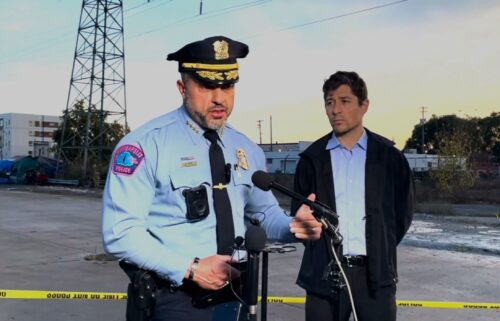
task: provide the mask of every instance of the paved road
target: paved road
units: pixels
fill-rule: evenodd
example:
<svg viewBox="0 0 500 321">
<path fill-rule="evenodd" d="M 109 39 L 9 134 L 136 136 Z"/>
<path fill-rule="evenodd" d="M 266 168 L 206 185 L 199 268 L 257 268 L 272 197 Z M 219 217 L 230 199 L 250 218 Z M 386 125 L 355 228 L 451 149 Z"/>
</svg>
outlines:
<svg viewBox="0 0 500 321">
<path fill-rule="evenodd" d="M 0 194 L 0 289 L 56 290 L 73 291 L 124 292 L 127 280 L 114 261 L 97 262 L 84 260 L 87 255 L 103 253 L 100 238 L 100 218 L 101 202 L 99 198 L 79 196 L 34 193 L 23 191 L 13 191 L 2 188 Z M 403 245 L 400 249 L 399 262 L 400 280 L 397 298 L 407 300 L 463 301 L 500 303 L 500 289 L 498 279 L 500 267 L 500 257 L 414 247 Z M 13 300 L 0 298 L 0 321 L 77 321 L 98 320 L 115 321 L 124 320 L 125 301 L 101 301 Z M 294 284 L 302 250 L 301 245 L 297 245 L 298 250 L 290 254 L 270 254 L 269 296 L 304 296 L 303 291 Z M 500 311 L 486 310 L 399 308 L 398 313 L 399 320 L 454 321 L 467 319 L 481 321 L 500 319 Z M 268 321 L 298 321 L 304 319 L 304 305 L 274 304 L 268 307 Z"/>
</svg>

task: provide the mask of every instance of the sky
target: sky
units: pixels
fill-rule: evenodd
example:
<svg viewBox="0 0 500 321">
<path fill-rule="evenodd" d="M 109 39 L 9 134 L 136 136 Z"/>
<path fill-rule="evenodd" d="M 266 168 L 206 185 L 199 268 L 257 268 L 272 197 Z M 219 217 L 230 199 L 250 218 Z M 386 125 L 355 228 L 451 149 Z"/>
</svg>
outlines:
<svg viewBox="0 0 500 321">
<path fill-rule="evenodd" d="M 402 148 L 422 116 L 421 107 L 426 107 L 425 118 L 450 114 L 483 117 L 500 110 L 500 0 L 359 0 L 355 1 L 319 0 L 203 0 L 203 14 L 199 15 L 200 0 L 124 0 L 124 17 L 127 111 L 127 120 L 133 130 L 150 119 L 177 108 L 182 102 L 175 83 L 178 78 L 177 63 L 165 61 L 166 55 L 191 42 L 215 35 L 223 35 L 249 44 L 250 52 L 247 58 L 240 60 L 240 81 L 237 85 L 235 108 L 230 119 L 231 124 L 257 142 L 269 143 L 272 122 L 272 141 L 279 142 L 313 141 L 332 130 L 325 115 L 321 88 L 325 79 L 338 70 L 355 71 L 367 82 L 370 105 L 363 122 L 366 127 L 395 141 L 398 148 Z M 66 105 L 82 1 L 78 0 L 1 0 L 0 8 L 0 113 L 14 112 L 53 115 L 61 115 Z M 257 125 L 260 119 L 262 125 L 260 133 Z"/>
</svg>

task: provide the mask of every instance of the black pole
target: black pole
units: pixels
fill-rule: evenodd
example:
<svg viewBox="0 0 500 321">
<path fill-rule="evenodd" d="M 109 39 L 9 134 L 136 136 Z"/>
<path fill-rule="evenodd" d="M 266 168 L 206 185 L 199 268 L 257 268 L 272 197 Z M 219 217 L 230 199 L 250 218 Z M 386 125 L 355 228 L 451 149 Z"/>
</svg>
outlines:
<svg viewBox="0 0 500 321">
<path fill-rule="evenodd" d="M 267 321 L 267 306 L 268 292 L 267 294 L 268 286 L 268 255 L 269 255 L 267 251 L 263 251 L 262 264 L 262 276 L 261 297 L 261 321 Z"/>
</svg>

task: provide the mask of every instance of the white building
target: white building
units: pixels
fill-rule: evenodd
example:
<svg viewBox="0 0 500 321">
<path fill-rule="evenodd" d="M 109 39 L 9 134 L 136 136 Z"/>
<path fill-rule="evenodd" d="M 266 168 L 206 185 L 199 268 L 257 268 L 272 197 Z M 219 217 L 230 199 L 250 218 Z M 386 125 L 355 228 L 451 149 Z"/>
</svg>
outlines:
<svg viewBox="0 0 500 321">
<path fill-rule="evenodd" d="M 415 149 L 410 149 L 403 152 L 408 162 L 410 167 L 414 173 L 421 172 L 426 172 L 430 170 L 435 170 L 440 169 L 448 165 L 449 166 L 451 165 L 460 169 L 464 170 L 466 165 L 466 158 L 459 156 L 451 157 L 453 156 L 443 156 L 431 154 L 417 154 Z"/>
<path fill-rule="evenodd" d="M 305 141 L 300 141 L 297 143 L 291 143 L 261 144 L 259 145 L 264 151 L 266 159 L 267 171 L 270 173 L 294 174 L 299 158 L 299 154 L 307 148 L 313 142 Z M 450 163 L 457 164 L 461 169 L 465 168 L 465 159 L 426 154 L 417 154 L 415 150 L 406 150 L 404 155 L 408 161 L 410 167 L 414 173 L 420 173 L 441 168 L 445 164 Z"/>
<path fill-rule="evenodd" d="M 300 141 L 297 143 L 286 143 L 264 144 L 259 145 L 263 150 L 265 154 L 266 159 L 267 171 L 270 173 L 275 173 L 294 174 L 299 158 L 299 154 L 313 143 L 309 141 Z"/>
<path fill-rule="evenodd" d="M 49 151 L 54 144 L 52 139 L 54 131 L 58 128 L 60 121 L 58 116 L 11 113 L 0 114 L 0 159 L 9 159 L 18 156 L 23 156 L 30 155 L 36 157 L 36 156 L 55 157 Z"/>
</svg>

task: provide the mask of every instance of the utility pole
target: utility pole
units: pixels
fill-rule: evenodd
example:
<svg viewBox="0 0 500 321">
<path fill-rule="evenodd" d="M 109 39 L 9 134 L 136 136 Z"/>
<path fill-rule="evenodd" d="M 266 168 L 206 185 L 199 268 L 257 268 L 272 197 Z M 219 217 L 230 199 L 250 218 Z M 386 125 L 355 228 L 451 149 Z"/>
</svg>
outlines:
<svg viewBox="0 0 500 321">
<path fill-rule="evenodd" d="M 272 129 L 272 115 L 270 115 L 270 151 L 273 151 L 273 144 Z"/>
<path fill-rule="evenodd" d="M 37 156 L 45 156 L 45 142 L 44 138 L 45 134 L 45 118 L 43 114 L 41 117 L 41 129 L 42 127 L 41 136 L 41 147 L 38 152 L 39 155 Z"/>
<path fill-rule="evenodd" d="M 103 157 L 103 151 L 111 149 L 104 140 L 108 131 L 111 126 L 105 126 L 106 122 L 120 124 L 127 132 L 128 128 L 126 113 L 125 72 L 124 38 L 123 27 L 123 0 L 83 0 L 76 43 L 71 77 L 58 152 L 58 159 L 76 165 L 81 165 L 83 183 L 87 182 L 88 158 L 100 163 Z M 73 122 L 70 116 L 76 104 L 81 102 L 86 107 L 86 122 L 85 127 Z"/>
<path fill-rule="evenodd" d="M 259 130 L 259 144 L 262 144 L 262 124 L 263 120 L 257 120 L 258 125 L 257 126 Z"/>
<path fill-rule="evenodd" d="M 203 0 L 200 0 L 199 15 L 202 15 L 203 13 Z"/>
<path fill-rule="evenodd" d="M 428 108 L 423 106 L 419 109 L 421 109 L 421 113 L 422 115 L 420 120 L 421 128 L 421 150 L 422 154 L 425 154 L 425 131 L 424 129 L 426 120 L 425 117 L 425 112 L 426 112 Z"/>
</svg>

